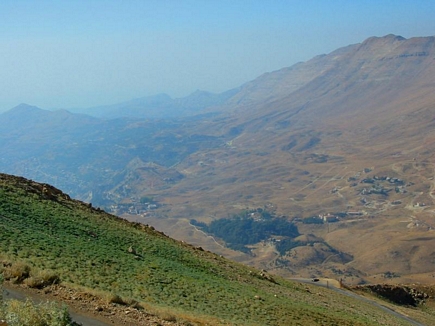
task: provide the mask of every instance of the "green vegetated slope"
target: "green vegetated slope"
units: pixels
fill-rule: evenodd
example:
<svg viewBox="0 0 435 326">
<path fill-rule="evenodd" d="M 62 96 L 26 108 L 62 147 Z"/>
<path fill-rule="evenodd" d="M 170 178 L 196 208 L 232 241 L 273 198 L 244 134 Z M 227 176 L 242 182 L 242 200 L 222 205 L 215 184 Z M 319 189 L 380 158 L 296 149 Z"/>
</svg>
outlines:
<svg viewBox="0 0 435 326">
<path fill-rule="evenodd" d="M 369 305 L 326 289 L 309 286 L 272 277 L 193 246 L 173 240 L 145 225 L 131 223 L 91 207 L 79 201 L 71 200 L 69 196 L 48 185 L 43 185 L 23 178 L 0 174 L 0 249 L 3 261 L 20 262 L 30 266 L 30 274 L 43 271 L 57 275 L 64 284 L 72 286 L 83 286 L 93 290 L 104 291 L 118 295 L 125 299 L 134 299 L 149 306 L 168 307 L 177 316 L 183 316 L 198 324 L 265 325 L 401 325 L 400 321 Z"/>
</svg>

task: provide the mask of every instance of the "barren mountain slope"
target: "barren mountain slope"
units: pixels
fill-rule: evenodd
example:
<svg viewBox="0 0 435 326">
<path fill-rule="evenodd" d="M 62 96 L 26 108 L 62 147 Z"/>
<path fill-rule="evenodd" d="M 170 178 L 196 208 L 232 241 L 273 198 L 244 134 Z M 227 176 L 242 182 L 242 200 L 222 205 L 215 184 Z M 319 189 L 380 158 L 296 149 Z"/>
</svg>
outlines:
<svg viewBox="0 0 435 326">
<path fill-rule="evenodd" d="M 331 225 L 328 235 L 326 228 L 313 230 L 341 250 L 354 255 L 354 261 L 348 264 L 368 274 L 382 273 L 392 269 L 401 275 L 429 272 L 433 270 L 433 262 L 424 258 L 434 254 L 425 250 L 413 250 L 423 236 L 427 247 L 434 247 L 432 236 L 420 234 L 432 233 L 431 211 L 434 173 L 433 169 L 435 93 L 435 42 L 433 37 L 408 39 L 390 35 L 382 38 L 370 38 L 361 44 L 348 48 L 337 57 L 335 63 L 298 89 L 290 91 L 288 96 L 266 103 L 262 102 L 236 109 L 232 116 L 207 126 L 210 133 L 226 133 L 233 136 L 224 147 L 195 153 L 176 167 L 186 178 L 161 194 L 169 208 L 167 213 L 175 217 L 197 216 L 214 216 L 218 218 L 246 207 L 260 207 L 269 202 L 283 215 L 301 217 L 338 212 L 362 213 L 356 217 Z M 385 177 L 378 181 L 375 176 Z M 396 251 L 403 257 L 399 260 Z"/>
<path fill-rule="evenodd" d="M 227 135 L 233 135 L 224 148 L 196 153 L 177 167 L 184 170 L 188 177 L 174 189 L 195 180 L 196 191 L 201 188 L 201 183 L 207 184 L 214 195 L 219 194 L 219 184 L 225 184 L 226 190 L 233 189 L 238 193 L 237 185 L 243 185 L 247 194 L 246 184 L 273 183 L 289 186 L 287 180 L 298 174 L 306 175 L 305 170 L 321 175 L 323 171 L 338 169 L 338 162 L 345 167 L 347 162 L 358 165 L 352 168 L 357 170 L 367 164 L 372 165 L 381 158 L 403 152 L 413 151 L 431 137 L 433 120 L 431 116 L 435 101 L 435 96 L 432 91 L 435 84 L 433 38 L 426 38 L 405 40 L 399 37 L 388 36 L 383 38 L 372 38 L 357 46 L 338 61 L 335 66 L 285 98 L 265 105 L 260 103 L 250 107 L 249 115 L 245 112 L 220 121 L 213 121 L 202 128 L 210 133 L 228 131 Z M 316 163 L 315 155 L 329 155 L 326 164 L 332 160 L 333 165 Z M 231 179 L 233 183 L 225 182 L 223 177 Z M 259 192 L 261 187 L 257 186 L 252 192 Z M 206 188 L 199 195 L 208 193 Z"/>
</svg>

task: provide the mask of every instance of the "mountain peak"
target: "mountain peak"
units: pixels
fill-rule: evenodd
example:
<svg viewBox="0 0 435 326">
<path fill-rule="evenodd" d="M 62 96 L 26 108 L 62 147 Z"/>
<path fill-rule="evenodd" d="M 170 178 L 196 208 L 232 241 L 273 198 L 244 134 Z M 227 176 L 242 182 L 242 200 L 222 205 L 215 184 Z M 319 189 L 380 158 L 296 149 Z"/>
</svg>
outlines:
<svg viewBox="0 0 435 326">
<path fill-rule="evenodd" d="M 18 118 L 23 117 L 27 117 L 37 115 L 48 112 L 47 110 L 44 110 L 34 106 L 23 103 L 20 104 L 7 111 L 2 114 L 1 115 L 5 117 L 12 117 L 12 118 L 16 117 Z"/>
<path fill-rule="evenodd" d="M 407 39 L 399 35 L 391 34 L 387 34 L 389 35 L 381 36 L 382 37 L 374 36 L 370 37 L 363 41 L 363 45 L 364 43 L 379 42 L 383 42 L 388 41 L 386 42 L 403 41 Z"/>
<path fill-rule="evenodd" d="M 370 37 L 358 45 L 354 54 L 361 58 L 370 59 L 400 58 L 417 57 L 427 56 L 434 51 L 435 43 L 435 37 L 415 37 L 407 39 L 403 37 L 391 34 L 381 37 Z"/>
<path fill-rule="evenodd" d="M 362 42 L 360 46 L 360 49 L 368 49 L 371 51 L 375 48 L 379 47 L 379 48 L 387 46 L 387 47 L 392 48 L 390 47 L 396 43 L 397 43 L 397 45 L 406 40 L 404 37 L 392 34 L 388 34 L 388 35 L 381 37 L 371 37 Z"/>
<path fill-rule="evenodd" d="M 10 111 L 14 111 L 14 112 L 18 111 L 23 112 L 30 112 L 41 111 L 43 110 L 39 108 L 35 106 L 34 106 L 24 103 L 20 103 L 20 104 L 9 110 Z"/>
<path fill-rule="evenodd" d="M 379 38 L 389 40 L 396 41 L 402 41 L 407 39 L 403 37 L 402 36 L 393 34 L 389 34 L 387 35 L 386 35 L 382 37 Z"/>
</svg>

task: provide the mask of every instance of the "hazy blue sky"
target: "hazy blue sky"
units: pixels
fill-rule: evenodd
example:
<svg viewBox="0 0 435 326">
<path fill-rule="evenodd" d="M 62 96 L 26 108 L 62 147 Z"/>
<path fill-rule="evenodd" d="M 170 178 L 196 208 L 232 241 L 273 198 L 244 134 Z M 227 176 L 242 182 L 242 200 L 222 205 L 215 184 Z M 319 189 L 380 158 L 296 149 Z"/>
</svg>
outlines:
<svg viewBox="0 0 435 326">
<path fill-rule="evenodd" d="M 166 92 L 173 97 L 183 97 L 197 89 L 219 92 L 238 86 L 266 72 L 276 70 L 353 43 L 358 43 L 371 36 L 381 36 L 391 33 L 406 37 L 435 35 L 435 0 L 345 0 L 301 0 L 297 1 L 249 0 L 175 0 L 171 1 L 99 0 L 44 1 L 0 0 L 0 112 L 23 102 L 48 109 L 82 107 L 116 103 L 134 98 Z"/>
</svg>

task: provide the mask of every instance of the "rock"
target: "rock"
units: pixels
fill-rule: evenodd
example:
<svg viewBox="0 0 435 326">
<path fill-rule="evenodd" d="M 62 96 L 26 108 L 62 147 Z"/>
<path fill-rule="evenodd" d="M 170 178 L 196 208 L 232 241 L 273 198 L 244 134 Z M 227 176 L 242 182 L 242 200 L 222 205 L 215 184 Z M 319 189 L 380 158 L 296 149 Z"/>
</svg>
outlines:
<svg viewBox="0 0 435 326">
<path fill-rule="evenodd" d="M 423 303 L 429 296 L 427 294 L 416 289 L 405 286 L 401 286 L 385 284 L 377 284 L 375 285 L 367 285 L 359 287 L 362 289 L 368 289 L 377 294 L 387 299 L 388 300 L 400 305 L 417 306 Z"/>
</svg>

